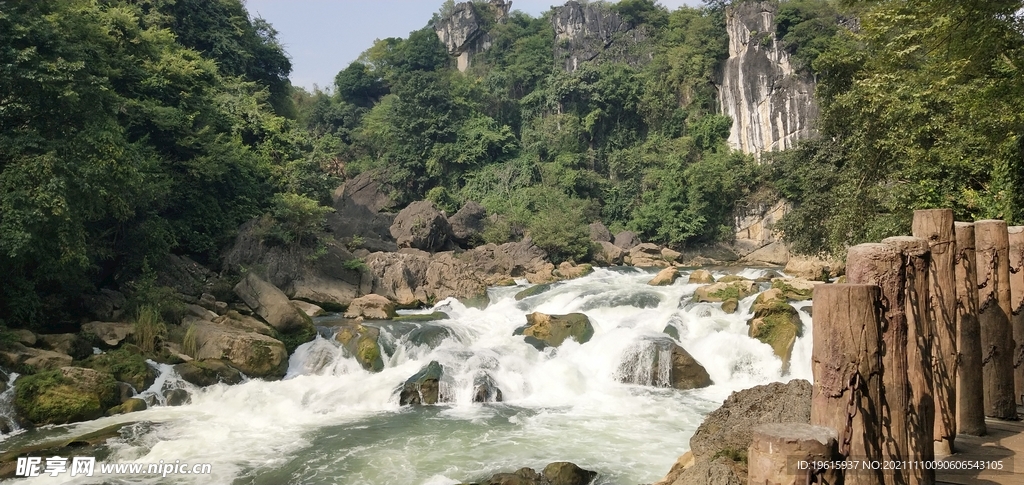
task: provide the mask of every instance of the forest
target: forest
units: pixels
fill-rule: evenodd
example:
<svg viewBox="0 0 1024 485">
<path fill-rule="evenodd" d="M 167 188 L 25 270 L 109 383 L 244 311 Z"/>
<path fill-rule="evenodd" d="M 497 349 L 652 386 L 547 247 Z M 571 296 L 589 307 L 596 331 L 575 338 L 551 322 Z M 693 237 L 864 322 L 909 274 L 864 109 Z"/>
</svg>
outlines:
<svg viewBox="0 0 1024 485">
<path fill-rule="evenodd" d="M 774 34 L 801 68 L 815 77 L 821 111 L 817 138 L 788 151 L 763 154 L 760 160 L 731 149 L 726 141 L 733 120 L 719 114 L 714 76 L 729 52 L 725 20 L 731 1 L 716 0 L 670 11 L 650 0 L 623 0 L 605 5 L 645 35 L 637 48 L 646 62 L 594 62 L 567 72 L 554 57 L 556 42 L 549 13 L 536 18 L 520 12 L 484 20 L 493 44 L 463 74 L 434 31 L 434 24 L 453 8 L 450 1 L 420 30 L 375 42 L 350 66 L 340 66 L 333 86 L 311 92 L 289 85 L 290 62 L 271 24 L 249 15 L 242 0 L 51 0 L 43 2 L 0 1 L 0 200 L 0 325 L 46 328 L 75 318 L 79 296 L 106 286 L 127 290 L 136 308 L 159 303 L 152 279 L 167 254 L 184 254 L 213 268 L 243 223 L 261 216 L 270 222 L 265 236 L 280 244 L 315 244 L 335 186 L 370 170 L 388 187 L 396 209 L 425 198 L 450 213 L 472 200 L 500 216 L 484 231 L 484 242 L 506 242 L 528 235 L 556 261 L 587 262 L 593 250 L 586 225 L 593 221 L 637 232 L 644 240 L 681 249 L 730 242 L 736 208 L 782 197 L 795 206 L 779 226 L 797 253 L 839 255 L 850 245 L 908 231 L 914 208 L 951 207 L 962 219 L 998 218 L 1024 223 L 1024 20 L 1021 1 L 889 0 L 780 0 Z"/>
</svg>

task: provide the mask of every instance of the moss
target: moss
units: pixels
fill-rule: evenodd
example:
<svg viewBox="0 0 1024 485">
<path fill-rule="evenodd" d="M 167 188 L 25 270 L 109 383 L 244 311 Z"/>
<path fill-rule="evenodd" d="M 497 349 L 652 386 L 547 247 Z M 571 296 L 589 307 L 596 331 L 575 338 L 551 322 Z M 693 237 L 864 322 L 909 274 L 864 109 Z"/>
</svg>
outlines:
<svg viewBox="0 0 1024 485">
<path fill-rule="evenodd" d="M 281 341 L 285 346 L 286 351 L 288 355 L 292 354 L 298 346 L 313 340 L 316 337 L 317 331 L 310 320 L 299 328 L 286 333 L 280 332 L 275 333 L 274 338 Z"/>
<path fill-rule="evenodd" d="M 807 289 L 799 289 L 781 279 L 778 279 L 772 282 L 772 288 L 776 288 L 782 291 L 784 296 L 788 299 L 793 300 L 808 300 L 812 298 L 813 288 Z"/>
<path fill-rule="evenodd" d="M 139 392 L 148 388 L 155 381 L 155 374 L 136 347 L 129 344 L 119 349 L 102 354 L 93 356 L 83 362 L 83 366 L 112 375 L 114 379 L 128 383 Z"/>
<path fill-rule="evenodd" d="M 252 350 L 248 355 L 246 359 L 246 365 L 253 371 L 259 371 L 270 366 L 271 360 L 273 353 L 268 344 L 262 341 L 255 341 L 252 345 Z"/>
<path fill-rule="evenodd" d="M 742 293 L 738 287 L 730 285 L 709 294 L 710 297 L 718 299 L 723 301 L 733 299 L 738 300 L 742 298 L 741 293 Z"/>
<path fill-rule="evenodd" d="M 747 279 L 741 276 L 735 275 L 726 275 L 717 280 L 721 283 L 728 283 L 740 281 L 747 281 Z"/>
<path fill-rule="evenodd" d="M 383 368 L 383 362 L 377 341 L 368 335 L 362 335 L 358 341 L 358 346 L 356 354 L 358 359 L 363 367 L 374 372 L 380 372 Z"/>
<path fill-rule="evenodd" d="M 19 414 L 36 425 L 51 424 L 59 424 L 94 419 L 102 416 L 107 409 L 116 403 L 118 395 L 116 383 L 110 375 L 104 375 L 95 389 L 84 389 L 82 385 L 67 378 L 59 371 L 49 371 L 19 378 L 16 385 L 15 398 L 15 406 Z"/>
</svg>

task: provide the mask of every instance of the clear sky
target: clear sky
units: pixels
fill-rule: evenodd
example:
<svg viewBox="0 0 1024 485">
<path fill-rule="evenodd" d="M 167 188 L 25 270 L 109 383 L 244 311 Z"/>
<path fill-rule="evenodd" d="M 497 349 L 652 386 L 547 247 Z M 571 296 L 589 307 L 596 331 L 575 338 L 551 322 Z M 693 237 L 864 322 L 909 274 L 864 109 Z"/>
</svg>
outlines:
<svg viewBox="0 0 1024 485">
<path fill-rule="evenodd" d="M 252 16 L 267 19 L 279 33 L 278 37 L 292 61 L 293 66 L 291 80 L 294 85 L 312 89 L 315 84 L 324 89 L 330 87 L 336 74 L 372 45 L 376 38 L 407 37 L 408 33 L 423 27 L 440 8 L 444 0 L 247 0 L 246 4 Z M 537 17 L 553 5 L 562 3 L 557 0 L 513 0 L 512 8 Z M 700 6 L 700 0 L 659 0 L 659 3 L 672 10 L 683 5 Z"/>
</svg>

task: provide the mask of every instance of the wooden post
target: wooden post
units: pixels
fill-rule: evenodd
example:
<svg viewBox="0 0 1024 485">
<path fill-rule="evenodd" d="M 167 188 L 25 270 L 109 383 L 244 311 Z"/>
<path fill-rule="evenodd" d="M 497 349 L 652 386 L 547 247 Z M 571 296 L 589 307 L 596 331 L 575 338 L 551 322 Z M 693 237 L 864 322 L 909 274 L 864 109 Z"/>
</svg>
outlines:
<svg viewBox="0 0 1024 485">
<path fill-rule="evenodd" d="M 772 423 L 758 426 L 753 431 L 753 439 L 748 451 L 748 485 L 804 485 L 809 483 L 813 468 L 799 466 L 799 462 L 830 461 L 837 460 L 837 435 L 834 429 L 802 423 Z M 814 482 L 832 485 L 838 483 L 838 472 L 834 470 L 825 472 L 824 481 Z"/>
<path fill-rule="evenodd" d="M 1014 393 L 1015 404 L 1019 407 L 1022 403 L 1022 394 L 1024 394 L 1024 367 L 1021 362 L 1024 358 L 1024 226 L 1010 226 L 1008 231 L 1009 272 L 1011 297 L 1010 298 L 1010 317 L 1012 336 L 1014 343 L 1012 354 L 1013 361 Z"/>
<path fill-rule="evenodd" d="M 957 421 L 959 433 L 977 436 L 985 435 L 987 431 L 985 422 L 980 331 L 978 320 L 978 298 L 974 223 L 956 222 L 955 229 L 957 253 L 956 260 L 956 289 L 957 303 L 956 314 L 958 334 L 959 365 L 957 369 Z"/>
<path fill-rule="evenodd" d="M 878 461 L 882 459 L 883 423 L 881 393 L 881 343 L 879 332 L 881 321 L 880 291 L 876 285 L 856 284 L 815 285 L 813 292 L 813 335 L 812 368 L 814 381 L 811 410 L 811 424 L 828 427 L 837 431 L 839 451 L 843 456 L 863 460 Z M 868 470 L 846 476 L 846 485 L 876 485 L 884 482 L 882 470 Z"/>
<path fill-rule="evenodd" d="M 1000 419 L 1015 419 L 1017 415 L 1014 394 L 1012 349 L 1013 345 L 1012 339 L 1009 278 L 1008 235 L 1006 223 L 1000 220 L 984 220 L 975 222 L 975 233 L 979 296 L 979 312 L 978 316 L 981 338 L 985 415 Z"/>
<path fill-rule="evenodd" d="M 933 391 L 932 354 L 933 322 L 929 317 L 930 310 L 929 283 L 930 252 L 927 239 L 913 237 L 890 237 L 881 242 L 895 247 L 900 253 L 903 266 L 902 272 L 904 276 L 903 303 L 896 306 L 904 308 L 907 332 L 907 373 L 905 377 L 911 396 L 906 416 L 908 451 L 907 459 L 915 462 L 930 461 L 934 460 L 934 429 L 935 413 Z M 912 468 L 905 470 L 906 484 L 933 484 L 935 480 L 934 469 Z M 883 381 L 887 371 L 883 365 Z"/>
<path fill-rule="evenodd" d="M 954 217 L 951 209 L 915 210 L 913 225 L 913 235 L 927 240 L 931 256 L 929 275 L 930 319 L 933 323 L 932 356 L 932 377 L 935 413 L 933 434 L 936 454 L 947 455 L 953 453 L 955 436 L 957 432 L 956 417 L 956 374 L 957 360 L 956 292 L 955 269 L 956 242 L 954 231 Z"/>
</svg>

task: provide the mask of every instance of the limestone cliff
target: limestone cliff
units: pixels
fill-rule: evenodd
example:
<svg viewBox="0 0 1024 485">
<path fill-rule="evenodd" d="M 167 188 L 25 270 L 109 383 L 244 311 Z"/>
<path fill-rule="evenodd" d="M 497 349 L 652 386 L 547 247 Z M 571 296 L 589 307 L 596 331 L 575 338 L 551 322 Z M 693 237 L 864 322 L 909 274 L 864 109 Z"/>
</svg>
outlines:
<svg viewBox="0 0 1024 485">
<path fill-rule="evenodd" d="M 775 34 L 776 3 L 771 1 L 739 2 L 727 10 L 727 29 L 729 37 L 729 57 L 722 68 L 717 82 L 721 112 L 734 120 L 728 143 L 733 147 L 747 153 L 758 154 L 762 152 L 783 150 L 794 146 L 797 141 L 815 136 L 814 123 L 818 114 L 818 107 L 814 98 L 814 82 L 809 74 L 795 71 L 790 61 L 789 53 L 785 51 Z"/>
<path fill-rule="evenodd" d="M 477 11 L 480 7 L 475 6 L 472 2 L 463 2 L 455 5 L 451 13 L 436 23 L 434 29 L 443 44 L 447 47 L 449 54 L 456 56 L 459 71 L 464 72 L 469 66 L 473 56 L 489 49 L 491 44 L 491 39 L 485 29 L 484 12 Z M 509 0 L 491 0 L 489 4 L 490 12 L 497 21 L 502 20 L 509 12 L 513 3 Z"/>
<path fill-rule="evenodd" d="M 632 65 L 641 65 L 650 60 L 652 55 L 651 50 L 643 45 L 648 36 L 645 28 L 635 28 L 623 19 L 606 5 L 601 3 L 582 4 L 576 1 L 569 1 L 563 6 L 553 8 L 551 19 L 555 34 L 555 62 L 567 71 L 575 71 L 583 62 L 604 60 L 622 62 Z"/>
</svg>

